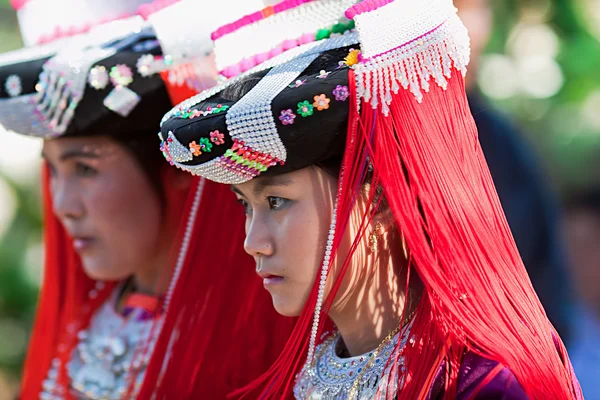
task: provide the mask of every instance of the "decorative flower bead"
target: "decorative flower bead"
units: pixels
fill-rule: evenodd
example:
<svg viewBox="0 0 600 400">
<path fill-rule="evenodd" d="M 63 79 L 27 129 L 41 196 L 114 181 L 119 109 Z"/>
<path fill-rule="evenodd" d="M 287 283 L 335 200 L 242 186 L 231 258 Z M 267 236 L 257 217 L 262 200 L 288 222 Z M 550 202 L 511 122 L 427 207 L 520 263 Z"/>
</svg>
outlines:
<svg viewBox="0 0 600 400">
<path fill-rule="evenodd" d="M 224 138 L 224 134 L 220 133 L 219 129 L 214 131 L 210 132 L 210 141 L 216 145 L 221 145 L 225 143 Z"/>
<path fill-rule="evenodd" d="M 199 140 L 200 144 L 200 145 L 203 151 L 207 152 L 211 152 L 212 150 L 213 145 L 208 138 L 202 138 Z"/>
<path fill-rule="evenodd" d="M 200 110 L 194 109 L 196 110 L 191 111 L 191 114 L 189 116 L 190 119 L 194 119 L 195 118 L 203 115 L 202 111 Z"/>
<path fill-rule="evenodd" d="M 155 60 L 154 56 L 150 54 L 147 54 L 140 56 L 136 63 L 137 70 L 139 74 L 143 77 L 147 77 L 155 73 L 152 68 L 154 64 Z"/>
<path fill-rule="evenodd" d="M 193 141 L 189 144 L 190 150 L 194 156 L 200 156 L 202 153 L 202 146 L 194 141 Z"/>
<path fill-rule="evenodd" d="M 168 162 L 172 165 L 174 164 L 172 158 L 169 153 L 168 149 L 168 145 L 163 140 L 160 145 L 160 150 L 165 158 L 167 162 Z"/>
<path fill-rule="evenodd" d="M 22 91 L 22 86 L 20 77 L 14 74 L 9 76 L 6 80 L 5 84 L 5 88 L 10 97 L 15 97 L 20 95 Z"/>
<path fill-rule="evenodd" d="M 108 84 L 109 80 L 108 72 L 104 66 L 94 66 L 90 71 L 88 75 L 88 82 L 91 87 L 97 90 L 101 90 L 105 88 Z"/>
<path fill-rule="evenodd" d="M 287 110 L 282 110 L 280 115 L 279 118 L 283 125 L 289 125 L 293 124 L 296 117 L 291 109 L 285 109 Z"/>
<path fill-rule="evenodd" d="M 317 96 L 314 96 L 314 101 L 313 106 L 319 111 L 325 110 L 329 108 L 330 99 L 328 98 L 327 98 L 325 94 L 321 94 Z"/>
<path fill-rule="evenodd" d="M 305 117 L 312 116 L 314 112 L 314 107 L 313 105 L 309 103 L 310 102 L 306 100 L 298 103 L 298 108 L 297 113 L 303 117 Z"/>
<path fill-rule="evenodd" d="M 359 50 L 351 49 L 347 56 L 346 56 L 344 60 L 344 64 L 350 67 L 356 64 L 358 64 L 360 51 Z"/>
<path fill-rule="evenodd" d="M 110 73 L 111 82 L 112 82 L 114 86 L 127 86 L 133 82 L 133 74 L 131 70 L 127 65 L 123 64 L 119 64 L 112 67 Z"/>
<path fill-rule="evenodd" d="M 348 86 L 342 85 L 337 85 L 335 89 L 334 89 L 332 93 L 335 97 L 336 101 L 344 101 L 348 98 L 349 94 Z"/>
<path fill-rule="evenodd" d="M 302 80 L 296 80 L 296 82 L 288 86 L 290 88 L 297 88 L 305 84 L 306 83 L 306 79 Z"/>
<path fill-rule="evenodd" d="M 319 79 L 323 79 L 327 78 L 330 73 L 331 72 L 324 71 L 326 70 L 322 70 L 318 73 L 320 74 L 315 77 Z"/>
</svg>

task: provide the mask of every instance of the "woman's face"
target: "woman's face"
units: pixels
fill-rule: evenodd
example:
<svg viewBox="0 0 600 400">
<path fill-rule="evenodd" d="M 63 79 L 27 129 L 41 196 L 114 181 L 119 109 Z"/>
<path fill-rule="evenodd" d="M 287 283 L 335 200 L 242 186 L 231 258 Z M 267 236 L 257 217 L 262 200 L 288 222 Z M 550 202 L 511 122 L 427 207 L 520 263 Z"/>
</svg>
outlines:
<svg viewBox="0 0 600 400">
<path fill-rule="evenodd" d="M 107 137 L 63 138 L 44 141 L 43 156 L 50 170 L 50 187 L 54 212 L 60 220 L 73 241 L 73 246 L 81 258 L 84 270 L 89 277 L 100 280 L 120 280 L 137 273 L 153 264 L 161 245 L 161 202 L 155 189 L 136 160 L 124 146 Z"/>
<path fill-rule="evenodd" d="M 299 315 L 309 295 L 323 259 L 337 190 L 337 179 L 316 167 L 310 167 L 273 177 L 268 176 L 256 178 L 246 183 L 233 186 L 233 190 L 246 210 L 246 231 L 245 250 L 256 260 L 256 272 L 263 280 L 264 286 L 271 294 L 275 308 L 281 315 L 292 316 Z"/>
</svg>

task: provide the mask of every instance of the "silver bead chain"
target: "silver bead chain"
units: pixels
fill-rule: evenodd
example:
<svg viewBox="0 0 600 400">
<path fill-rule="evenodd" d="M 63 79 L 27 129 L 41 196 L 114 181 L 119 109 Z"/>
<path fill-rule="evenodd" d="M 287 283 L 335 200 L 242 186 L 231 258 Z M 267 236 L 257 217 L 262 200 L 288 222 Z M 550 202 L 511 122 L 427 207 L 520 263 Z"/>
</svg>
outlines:
<svg viewBox="0 0 600 400">
<path fill-rule="evenodd" d="M 198 184 L 191 209 L 189 214 L 183 239 L 176 263 L 175 269 L 168 288 L 163 306 L 163 311 L 167 311 L 182 269 L 189 247 L 192 233 L 203 191 L 206 180 L 202 177 Z"/>
</svg>

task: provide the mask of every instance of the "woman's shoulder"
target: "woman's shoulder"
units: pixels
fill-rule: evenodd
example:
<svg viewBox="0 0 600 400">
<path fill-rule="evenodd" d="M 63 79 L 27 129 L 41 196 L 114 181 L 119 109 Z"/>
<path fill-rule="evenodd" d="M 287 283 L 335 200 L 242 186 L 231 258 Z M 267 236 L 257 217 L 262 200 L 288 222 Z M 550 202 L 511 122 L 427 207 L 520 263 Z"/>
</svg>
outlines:
<svg viewBox="0 0 600 400">
<path fill-rule="evenodd" d="M 475 399 L 484 400 L 527 400 L 528 397 L 514 375 L 508 368 L 497 362 L 481 356 L 472 352 L 467 352 L 464 357 L 459 370 L 458 375 L 456 400 L 470 400 Z M 440 366 L 438 373 L 430 391 L 429 400 L 436 400 L 444 398 L 445 379 L 447 366 L 445 363 Z"/>
<path fill-rule="evenodd" d="M 528 397 L 514 375 L 508 368 L 497 362 L 486 358 L 472 352 L 467 352 L 459 370 L 457 399 L 487 399 L 491 400 L 495 399 L 510 400 L 526 400 Z"/>
</svg>

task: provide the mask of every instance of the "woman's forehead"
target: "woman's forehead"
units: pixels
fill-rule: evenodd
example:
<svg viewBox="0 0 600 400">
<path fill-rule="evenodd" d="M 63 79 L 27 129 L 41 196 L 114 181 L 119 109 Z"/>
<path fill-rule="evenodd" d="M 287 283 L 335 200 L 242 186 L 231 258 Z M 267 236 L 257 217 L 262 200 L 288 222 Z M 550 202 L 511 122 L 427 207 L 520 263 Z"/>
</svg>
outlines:
<svg viewBox="0 0 600 400">
<path fill-rule="evenodd" d="M 113 155 L 119 151 L 119 144 L 110 138 L 102 136 L 96 137 L 67 137 L 48 140 L 44 140 L 42 151 L 43 158 L 51 158 L 66 159 L 75 157 L 103 158 L 109 155 Z"/>
</svg>

